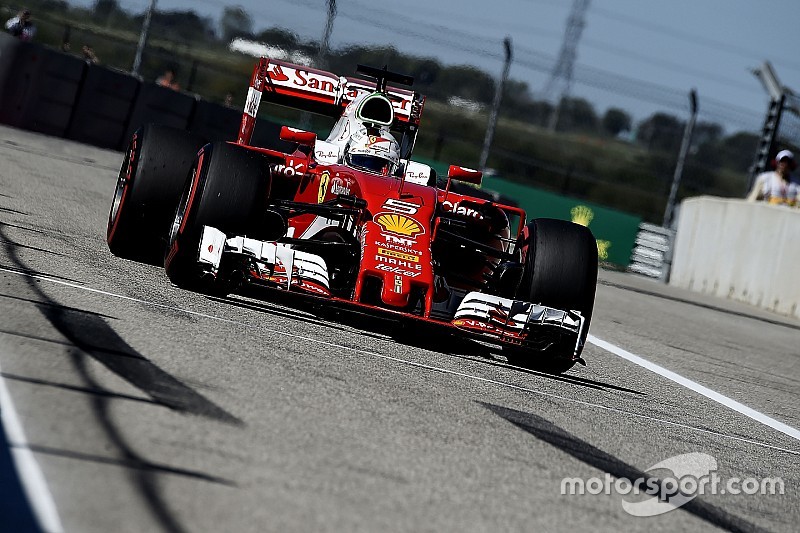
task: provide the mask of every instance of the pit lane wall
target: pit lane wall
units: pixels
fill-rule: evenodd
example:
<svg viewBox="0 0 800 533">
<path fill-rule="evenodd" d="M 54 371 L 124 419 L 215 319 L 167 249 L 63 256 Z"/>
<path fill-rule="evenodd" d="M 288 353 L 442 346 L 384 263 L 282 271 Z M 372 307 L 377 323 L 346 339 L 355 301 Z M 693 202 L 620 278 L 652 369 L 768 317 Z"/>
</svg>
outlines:
<svg viewBox="0 0 800 533">
<path fill-rule="evenodd" d="M 739 200 L 703 196 L 684 200 L 681 206 L 675 245 L 670 285 L 744 302 L 781 314 L 800 318 L 800 243 L 797 238 L 800 233 L 800 210 Z"/>
</svg>

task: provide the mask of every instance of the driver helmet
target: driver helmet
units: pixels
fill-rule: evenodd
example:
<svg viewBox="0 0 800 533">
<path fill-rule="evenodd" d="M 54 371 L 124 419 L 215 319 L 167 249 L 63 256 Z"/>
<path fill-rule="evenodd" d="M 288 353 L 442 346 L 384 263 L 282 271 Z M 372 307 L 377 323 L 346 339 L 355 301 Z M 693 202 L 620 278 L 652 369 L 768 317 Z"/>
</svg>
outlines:
<svg viewBox="0 0 800 533">
<path fill-rule="evenodd" d="M 388 131 L 369 131 L 365 128 L 353 134 L 346 149 L 345 156 L 345 164 L 353 168 L 385 176 L 394 175 L 398 168 L 400 159 L 399 152 L 400 148 L 398 143 Z"/>
</svg>

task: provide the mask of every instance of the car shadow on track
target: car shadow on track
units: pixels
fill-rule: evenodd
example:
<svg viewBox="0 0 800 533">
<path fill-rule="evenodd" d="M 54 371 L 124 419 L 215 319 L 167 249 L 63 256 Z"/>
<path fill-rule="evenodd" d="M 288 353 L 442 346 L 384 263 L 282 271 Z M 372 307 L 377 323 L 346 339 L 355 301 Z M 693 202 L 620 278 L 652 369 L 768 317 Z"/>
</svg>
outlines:
<svg viewBox="0 0 800 533">
<path fill-rule="evenodd" d="M 111 411 L 113 396 L 101 393 L 107 390 L 95 377 L 90 360 L 94 360 L 152 398 L 153 402 L 183 414 L 200 416 L 237 427 L 243 427 L 245 423 L 164 370 L 134 349 L 108 324 L 106 318 L 98 314 L 67 307 L 51 299 L 37 281 L 36 277 L 60 278 L 49 274 L 29 270 L 19 256 L 17 245 L 11 242 L 3 230 L 4 223 L 0 223 L 0 245 L 16 267 L 2 267 L 23 274 L 27 288 L 34 297 L 30 300 L 49 324 L 51 331 L 62 338 L 61 342 L 68 345 L 67 353 L 75 373 L 89 392 L 87 396 L 95 420 L 121 464 L 128 468 L 131 483 L 146 503 L 150 512 L 164 531 L 179 533 L 187 530 L 162 494 L 160 476 L 164 473 L 186 476 L 202 481 L 235 486 L 233 482 L 199 472 L 179 469 L 148 460 L 127 438 L 123 428 Z M 102 458 L 87 455 L 77 450 L 62 450 L 51 448 L 42 451 L 96 462 Z"/>
<path fill-rule="evenodd" d="M 508 364 L 500 348 L 455 334 L 451 328 L 378 316 L 341 306 L 332 306 L 316 298 L 309 298 L 301 294 L 272 289 L 256 288 L 243 291 L 239 294 L 225 297 L 206 296 L 210 300 L 277 316 L 350 333 L 355 331 L 358 335 L 384 340 L 389 338 L 401 344 L 474 362 L 511 370 L 545 379 L 603 391 L 613 391 L 642 396 L 647 396 L 644 392 L 612 384 L 565 374 L 554 374 Z M 259 300 L 254 301 L 243 297 Z"/>
<path fill-rule="evenodd" d="M 647 480 L 658 478 L 624 462 L 618 458 L 569 433 L 560 427 L 540 416 L 485 402 L 477 402 L 496 415 L 506 420 L 540 440 L 556 448 L 589 466 L 609 474 L 617 479 L 627 479 L 631 484 L 640 479 L 646 480 L 642 485 L 648 485 Z M 719 528 L 730 531 L 738 531 L 759 532 L 764 530 L 752 523 L 704 501 L 697 497 L 677 509 L 689 513 Z"/>
</svg>

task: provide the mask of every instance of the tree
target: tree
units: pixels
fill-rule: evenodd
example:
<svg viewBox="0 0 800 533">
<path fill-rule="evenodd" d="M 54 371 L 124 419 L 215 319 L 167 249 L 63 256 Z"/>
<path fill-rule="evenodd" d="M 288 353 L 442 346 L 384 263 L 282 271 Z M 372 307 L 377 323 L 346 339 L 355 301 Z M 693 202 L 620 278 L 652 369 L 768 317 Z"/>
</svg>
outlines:
<svg viewBox="0 0 800 533">
<path fill-rule="evenodd" d="M 103 20 L 107 19 L 111 14 L 120 11 L 120 7 L 117 0 L 96 0 L 96 1 L 93 7 L 93 12 L 98 19 Z"/>
<path fill-rule="evenodd" d="M 746 132 L 739 132 L 723 139 L 720 143 L 719 149 L 722 159 L 722 164 L 730 168 L 744 172 L 748 172 L 755 159 L 755 155 L 760 139 L 758 135 Z"/>
<path fill-rule="evenodd" d="M 475 67 L 464 65 L 442 68 L 433 87 L 439 95 L 448 97 L 453 95 L 488 105 L 493 101 L 495 89 L 495 80 L 485 72 Z"/>
<path fill-rule="evenodd" d="M 693 134 L 693 146 L 700 146 L 706 144 L 715 144 L 719 142 L 723 134 L 723 128 L 720 124 L 708 122 L 699 122 L 695 127 Z"/>
<path fill-rule="evenodd" d="M 637 132 L 637 140 L 651 150 L 659 150 L 671 152 L 677 152 L 681 143 L 683 132 L 683 123 L 677 118 L 671 115 L 664 113 L 658 112 L 640 123 Z"/>
<path fill-rule="evenodd" d="M 214 39 L 214 30 L 212 20 L 206 17 L 202 17 L 193 11 L 155 11 L 152 18 L 151 34 L 165 39 L 186 42 L 194 42 Z M 135 18 L 139 25 L 143 21 L 143 14 Z"/>
<path fill-rule="evenodd" d="M 254 37 L 257 41 L 276 46 L 285 50 L 293 50 L 297 48 L 298 44 L 298 38 L 296 34 L 283 28 L 275 27 L 263 30 Z"/>
<path fill-rule="evenodd" d="M 224 9 L 220 19 L 220 31 L 223 42 L 228 43 L 236 37 L 252 37 L 253 31 L 253 21 L 249 14 L 240 6 L 227 6 Z"/>
<path fill-rule="evenodd" d="M 618 108 L 609 108 L 604 115 L 602 119 L 603 130 L 615 137 L 624 131 L 630 131 L 632 126 L 632 120 L 630 115 L 624 111 Z"/>
<path fill-rule="evenodd" d="M 592 104 L 583 98 L 575 97 L 564 97 L 561 102 L 560 116 L 558 122 L 558 129 L 561 131 L 572 131 L 595 132 L 598 130 L 598 118 L 596 113 Z"/>
</svg>

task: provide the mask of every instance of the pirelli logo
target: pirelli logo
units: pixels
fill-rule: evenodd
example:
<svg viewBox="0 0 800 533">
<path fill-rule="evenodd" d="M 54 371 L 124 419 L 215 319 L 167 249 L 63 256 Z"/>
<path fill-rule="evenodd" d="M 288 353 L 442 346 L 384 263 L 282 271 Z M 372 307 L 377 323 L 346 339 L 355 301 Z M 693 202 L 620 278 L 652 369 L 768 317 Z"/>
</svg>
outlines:
<svg viewBox="0 0 800 533">
<path fill-rule="evenodd" d="M 419 257 L 413 255 L 387 249 L 383 248 L 378 248 L 378 255 L 400 259 L 407 261 L 414 262 L 419 262 Z"/>
</svg>

